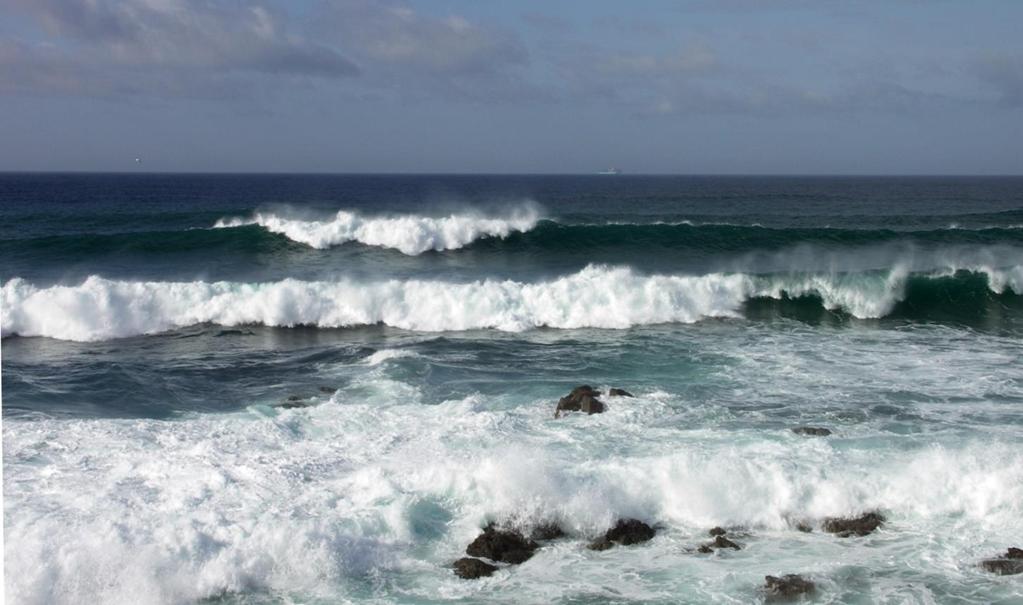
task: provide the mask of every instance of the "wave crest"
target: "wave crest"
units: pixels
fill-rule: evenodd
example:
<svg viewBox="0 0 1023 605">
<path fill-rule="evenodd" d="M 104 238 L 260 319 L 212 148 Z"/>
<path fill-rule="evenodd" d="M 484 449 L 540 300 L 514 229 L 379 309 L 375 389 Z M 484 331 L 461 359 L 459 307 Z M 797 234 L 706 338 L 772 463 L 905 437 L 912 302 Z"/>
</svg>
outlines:
<svg viewBox="0 0 1023 605">
<path fill-rule="evenodd" d="M 355 241 L 368 245 L 396 249 L 407 255 L 417 255 L 430 250 L 436 251 L 458 249 L 484 237 L 506 237 L 512 233 L 528 231 L 534 227 L 540 218 L 539 208 L 534 203 L 524 203 L 514 208 L 502 216 L 489 216 L 476 212 L 455 213 L 438 217 L 415 215 L 365 216 L 355 211 L 341 210 L 326 220 L 312 220 L 288 217 L 271 212 L 257 212 L 250 218 L 230 218 L 218 220 L 213 228 L 229 228 L 255 224 L 275 233 L 284 235 L 290 239 L 318 249 L 324 249 Z"/>
<path fill-rule="evenodd" d="M 457 331 L 479 329 L 518 331 L 542 327 L 566 329 L 589 328 L 625 329 L 633 326 L 666 323 L 692 323 L 705 318 L 741 317 L 744 304 L 755 299 L 791 299 L 816 296 L 824 308 L 863 318 L 887 317 L 906 297 L 913 279 L 934 282 L 956 276 L 955 271 L 919 276 L 897 267 L 884 275 L 852 274 L 843 275 L 763 276 L 718 273 L 698 276 L 642 275 L 629 269 L 591 265 L 577 273 L 541 283 L 489 280 L 464 283 L 418 280 L 310 282 L 291 279 L 268 283 L 200 282 L 128 282 L 92 276 L 77 286 L 38 287 L 18 278 L 6 282 L 0 292 L 3 334 L 87 341 L 154 333 L 195 324 L 210 323 L 228 326 L 251 324 L 286 327 L 302 325 L 332 328 L 379 324 L 416 331 Z M 1023 266 L 1001 270 L 985 267 L 971 269 L 985 278 L 983 289 L 994 294 L 1023 293 Z"/>
</svg>

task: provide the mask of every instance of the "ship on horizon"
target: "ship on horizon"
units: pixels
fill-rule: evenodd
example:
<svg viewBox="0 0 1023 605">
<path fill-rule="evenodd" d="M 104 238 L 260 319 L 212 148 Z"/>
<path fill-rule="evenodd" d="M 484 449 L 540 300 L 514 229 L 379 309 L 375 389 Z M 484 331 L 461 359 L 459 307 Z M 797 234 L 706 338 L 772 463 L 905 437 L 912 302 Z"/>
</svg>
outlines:
<svg viewBox="0 0 1023 605">
<path fill-rule="evenodd" d="M 607 175 L 617 175 L 621 174 L 621 170 L 614 167 L 610 167 L 610 168 L 600 171 L 596 174 Z"/>
</svg>

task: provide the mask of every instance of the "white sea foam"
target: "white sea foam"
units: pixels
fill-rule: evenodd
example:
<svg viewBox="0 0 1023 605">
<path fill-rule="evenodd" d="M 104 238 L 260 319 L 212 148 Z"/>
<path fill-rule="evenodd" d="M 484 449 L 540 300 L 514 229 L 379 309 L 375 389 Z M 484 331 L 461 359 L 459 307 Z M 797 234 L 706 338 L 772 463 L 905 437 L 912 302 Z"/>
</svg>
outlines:
<svg viewBox="0 0 1023 605">
<path fill-rule="evenodd" d="M 522 232 L 532 229 L 540 218 L 540 210 L 535 203 L 522 203 L 497 216 L 489 216 L 477 211 L 465 211 L 444 216 L 404 215 L 367 216 L 354 211 L 341 210 L 331 217 L 321 220 L 295 218 L 272 212 L 258 212 L 248 218 L 230 218 L 218 220 L 214 228 L 227 228 L 253 224 L 318 249 L 324 249 L 354 241 L 369 245 L 396 249 L 407 255 L 417 255 L 430 250 L 438 251 L 461 248 L 483 237 L 505 237 L 514 232 Z"/>
<path fill-rule="evenodd" d="M 626 268 L 590 266 L 580 272 L 548 281 L 533 283 L 487 280 L 464 283 L 418 280 L 309 282 L 290 279 L 265 283 L 201 282 L 128 282 L 92 276 L 79 285 L 38 287 L 18 278 L 6 282 L 0 292 L 3 333 L 85 341 L 154 333 L 195 324 L 342 327 L 379 324 L 416 331 L 457 331 L 479 329 L 519 331 L 537 327 L 618 329 L 661 323 L 692 323 L 703 319 L 738 317 L 744 302 L 754 297 L 818 295 L 826 308 L 845 311 L 859 318 L 883 318 L 905 295 L 906 270 L 895 268 L 883 279 L 867 275 L 824 275 L 760 277 L 741 274 L 712 274 L 696 276 L 642 275 Z M 1023 269 L 1016 267 L 1005 270 L 975 267 L 987 274 L 993 291 L 1023 292 Z"/>
<path fill-rule="evenodd" d="M 371 354 L 365 361 L 366 365 L 374 366 L 379 365 L 391 360 L 412 357 L 418 355 L 413 351 L 406 349 L 382 349 Z"/>
<path fill-rule="evenodd" d="M 551 418 L 549 400 L 493 412 L 476 396 L 426 406 L 407 394 L 416 387 L 383 380 L 373 385 L 389 394 L 371 402 L 340 392 L 330 404 L 269 415 L 255 408 L 247 413 L 196 416 L 175 420 L 43 420 L 4 423 L 7 596 L 16 603 L 182 603 L 227 593 L 272 591 L 286 601 L 345 601 L 382 585 L 394 600 L 417 601 L 417 595 L 461 595 L 471 602 L 491 602 L 493 596 L 515 594 L 515 602 L 542 603 L 602 590 L 609 565 L 646 570 L 672 569 L 674 573 L 630 580 L 618 587 L 620 599 L 650 602 L 666 592 L 689 602 L 726 602 L 750 593 L 780 559 L 797 571 L 822 572 L 892 560 L 933 567 L 945 578 L 962 574 L 958 560 L 980 543 L 991 551 L 990 534 L 1009 541 L 1023 537 L 1023 457 L 1008 433 L 936 446 L 890 442 L 867 426 L 859 429 L 867 439 L 836 442 L 795 437 L 767 438 L 762 430 L 693 430 L 689 423 L 666 424 L 663 398 L 634 398 L 597 417 Z M 481 583 L 456 580 L 448 567 L 488 519 L 512 519 L 524 525 L 556 519 L 572 538 L 541 550 L 533 560 Z M 882 536 L 857 546 L 819 533 L 805 535 L 788 529 L 788 519 L 848 514 L 875 507 L 887 511 L 896 540 Z M 646 546 L 591 554 L 582 545 L 621 515 L 664 524 L 658 538 Z M 712 562 L 687 552 L 716 524 L 749 527 L 748 550 Z M 742 579 L 737 586 L 726 583 L 723 574 Z"/>
</svg>

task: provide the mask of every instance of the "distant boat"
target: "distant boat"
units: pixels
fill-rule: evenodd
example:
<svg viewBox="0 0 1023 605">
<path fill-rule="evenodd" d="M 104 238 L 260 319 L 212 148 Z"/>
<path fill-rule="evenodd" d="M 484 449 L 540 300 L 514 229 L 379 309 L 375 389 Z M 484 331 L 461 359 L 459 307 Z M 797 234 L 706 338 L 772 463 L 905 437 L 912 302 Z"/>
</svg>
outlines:
<svg viewBox="0 0 1023 605">
<path fill-rule="evenodd" d="M 612 167 L 605 170 L 599 171 L 598 174 L 605 175 L 617 175 L 622 174 L 620 170 L 614 167 Z"/>
</svg>

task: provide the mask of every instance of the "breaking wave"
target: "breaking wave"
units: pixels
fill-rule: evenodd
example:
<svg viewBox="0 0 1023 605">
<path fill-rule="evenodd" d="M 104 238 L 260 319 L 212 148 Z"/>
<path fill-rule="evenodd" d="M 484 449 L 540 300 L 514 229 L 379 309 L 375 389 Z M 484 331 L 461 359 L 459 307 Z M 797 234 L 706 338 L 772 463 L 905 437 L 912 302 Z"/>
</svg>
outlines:
<svg viewBox="0 0 1023 605">
<path fill-rule="evenodd" d="M 319 249 L 324 249 L 354 241 L 367 245 L 396 249 L 407 255 L 417 255 L 430 250 L 437 251 L 461 248 L 481 238 L 490 237 L 506 237 L 515 232 L 527 231 L 533 228 L 540 218 L 539 208 L 533 203 L 518 205 L 502 216 L 488 216 L 479 212 L 452 213 L 446 216 L 401 215 L 367 216 L 350 210 L 341 210 L 331 217 L 321 220 L 294 218 L 271 212 L 258 212 L 249 218 L 219 219 L 214 228 L 230 228 L 257 224 L 271 232 L 281 234 L 292 240 Z"/>
<path fill-rule="evenodd" d="M 895 315 L 927 319 L 933 311 L 951 308 L 967 315 L 983 312 L 983 305 L 1003 299 L 1018 301 L 1023 289 L 1023 265 L 1003 269 L 976 267 L 919 274 L 897 267 L 882 273 L 762 275 L 717 273 L 697 276 L 644 275 L 627 268 L 591 265 L 579 272 L 548 281 L 529 283 L 507 280 L 483 280 L 464 283 L 424 280 L 353 281 L 302 281 L 291 279 L 267 283 L 119 281 L 92 276 L 79 285 L 38 287 L 18 277 L 5 283 L 0 294 L 3 334 L 89 341 L 155 333 L 196 324 L 343 327 L 380 324 L 415 331 L 458 331 L 480 329 L 519 331 L 541 327 L 565 329 L 590 328 L 622 329 L 640 325 L 696 322 L 707 318 L 740 318 L 749 303 L 765 299 L 774 301 L 809 300 L 812 306 L 864 319 Z"/>
</svg>

